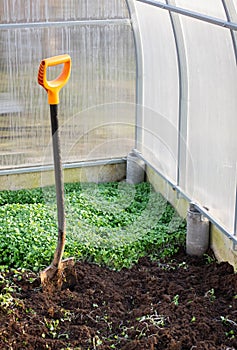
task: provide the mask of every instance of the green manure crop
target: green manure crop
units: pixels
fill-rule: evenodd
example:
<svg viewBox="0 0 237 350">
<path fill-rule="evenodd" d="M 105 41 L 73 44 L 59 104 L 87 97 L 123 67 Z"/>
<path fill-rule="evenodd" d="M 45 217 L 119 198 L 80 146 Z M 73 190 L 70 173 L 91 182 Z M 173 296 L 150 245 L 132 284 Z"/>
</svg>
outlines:
<svg viewBox="0 0 237 350">
<path fill-rule="evenodd" d="M 185 221 L 180 218 L 173 207 L 158 193 L 156 193 L 148 183 L 133 185 L 124 182 L 99 184 L 85 183 L 65 184 L 65 196 L 67 237 L 64 258 L 72 256 L 79 260 L 85 260 L 119 270 L 124 267 L 129 267 L 145 255 L 153 259 L 157 259 L 172 255 L 178 250 L 179 246 L 184 244 L 185 236 Z M 26 268 L 37 271 L 49 265 L 52 261 L 57 242 L 57 221 L 56 198 L 54 187 L 46 187 L 30 190 L 8 191 L 0 191 L 0 265 L 17 268 Z"/>
</svg>

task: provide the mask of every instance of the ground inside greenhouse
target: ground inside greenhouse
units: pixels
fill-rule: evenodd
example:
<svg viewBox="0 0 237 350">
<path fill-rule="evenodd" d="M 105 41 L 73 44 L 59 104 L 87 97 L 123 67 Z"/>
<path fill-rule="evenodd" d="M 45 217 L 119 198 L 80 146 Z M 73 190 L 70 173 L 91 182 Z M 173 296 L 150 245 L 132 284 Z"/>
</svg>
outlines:
<svg viewBox="0 0 237 350">
<path fill-rule="evenodd" d="M 60 292 L 49 293 L 42 290 L 38 276 L 30 272 L 19 273 L 15 271 L 8 272 L 7 277 L 0 287 L 1 296 L 0 303 L 0 349 L 25 349 L 29 350 L 58 349 L 93 349 L 103 350 L 108 349 L 140 350 L 144 349 L 175 350 L 197 350 L 201 349 L 216 350 L 220 349 L 227 350 L 237 349 L 237 275 L 233 273 L 233 268 L 227 263 L 218 263 L 212 260 L 209 255 L 204 258 L 195 258 L 187 257 L 184 252 L 180 251 L 171 262 L 152 262 L 146 258 L 142 258 L 139 263 L 130 269 L 123 269 L 118 272 L 103 268 L 93 264 L 82 262 L 76 262 L 76 271 L 77 281 L 75 285 Z"/>
</svg>

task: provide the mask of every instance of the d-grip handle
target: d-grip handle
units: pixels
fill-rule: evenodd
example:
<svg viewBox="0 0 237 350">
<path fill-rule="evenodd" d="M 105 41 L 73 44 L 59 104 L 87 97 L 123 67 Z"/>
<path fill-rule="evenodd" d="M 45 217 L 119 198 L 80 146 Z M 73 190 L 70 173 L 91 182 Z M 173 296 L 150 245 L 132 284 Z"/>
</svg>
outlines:
<svg viewBox="0 0 237 350">
<path fill-rule="evenodd" d="M 48 94 L 48 103 L 51 105 L 58 104 L 59 102 L 59 92 L 61 89 L 67 82 L 70 76 L 71 68 L 71 57 L 67 54 L 63 54 L 65 55 L 61 55 L 48 58 L 42 60 L 39 67 L 38 76 L 38 83 L 42 86 L 44 87 Z M 59 76 L 55 79 L 50 81 L 47 80 L 47 68 L 51 66 L 61 65 L 59 64 L 64 64 L 62 71 Z"/>
</svg>

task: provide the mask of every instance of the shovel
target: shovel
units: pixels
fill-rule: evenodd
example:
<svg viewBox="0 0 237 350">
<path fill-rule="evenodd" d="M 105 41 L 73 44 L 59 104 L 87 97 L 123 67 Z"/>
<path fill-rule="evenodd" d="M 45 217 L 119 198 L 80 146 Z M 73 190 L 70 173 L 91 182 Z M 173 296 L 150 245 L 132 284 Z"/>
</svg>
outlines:
<svg viewBox="0 0 237 350">
<path fill-rule="evenodd" d="M 42 60 L 38 72 L 38 83 L 47 91 L 48 97 L 48 103 L 50 107 L 51 126 L 53 147 L 54 168 L 56 192 L 57 204 L 58 230 L 58 238 L 57 245 L 51 265 L 44 270 L 40 272 L 41 283 L 44 290 L 50 291 L 61 290 L 62 286 L 66 284 L 70 285 L 75 283 L 74 259 L 70 258 L 62 261 L 62 257 L 64 252 L 66 236 L 65 210 L 64 199 L 64 191 L 63 176 L 60 145 L 59 129 L 58 116 L 59 92 L 61 89 L 67 82 L 70 76 L 71 66 L 71 59 L 69 55 L 65 54 L 65 55 L 56 56 Z M 47 82 L 47 68 L 51 66 L 55 66 L 63 64 L 62 70 L 60 74 L 56 79 Z"/>
</svg>

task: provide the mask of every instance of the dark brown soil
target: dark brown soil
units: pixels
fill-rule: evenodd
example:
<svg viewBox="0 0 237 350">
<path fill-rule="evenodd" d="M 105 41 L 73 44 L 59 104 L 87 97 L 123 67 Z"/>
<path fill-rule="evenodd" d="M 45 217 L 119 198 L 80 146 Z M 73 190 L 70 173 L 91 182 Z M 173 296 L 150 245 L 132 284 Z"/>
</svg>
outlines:
<svg viewBox="0 0 237 350">
<path fill-rule="evenodd" d="M 8 273 L 8 278 L 12 285 L 13 293 L 6 281 L 0 288 L 0 349 L 25 349 L 29 350 L 58 349 L 109 350 L 113 349 L 134 350 L 152 349 L 167 350 L 197 350 L 201 349 L 212 350 L 230 350 L 237 349 L 237 276 L 229 264 L 212 262 L 208 264 L 205 258 L 189 258 L 182 251 L 169 263 L 152 262 L 145 258 L 140 260 L 138 264 L 131 269 L 126 269 L 116 272 L 87 263 L 77 262 L 76 267 L 78 282 L 73 288 L 50 294 L 42 291 L 38 276 L 26 271 L 22 277 L 16 271 Z"/>
</svg>

